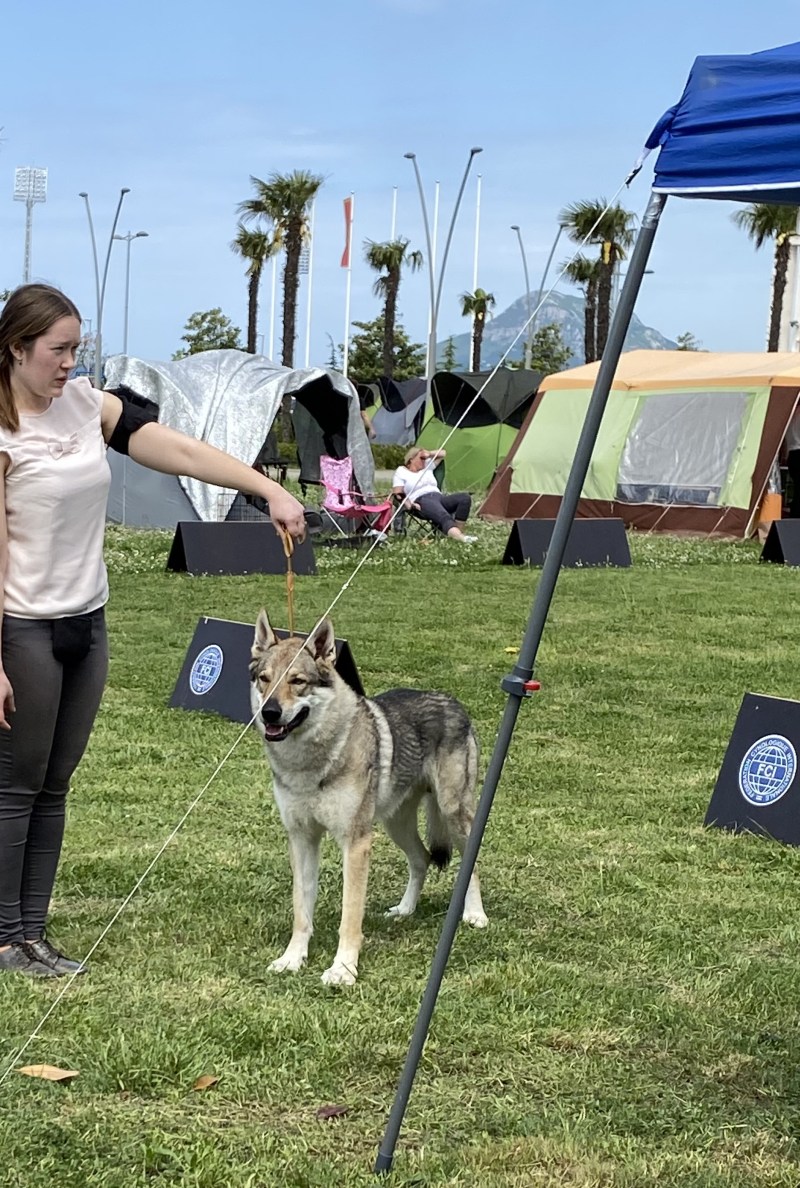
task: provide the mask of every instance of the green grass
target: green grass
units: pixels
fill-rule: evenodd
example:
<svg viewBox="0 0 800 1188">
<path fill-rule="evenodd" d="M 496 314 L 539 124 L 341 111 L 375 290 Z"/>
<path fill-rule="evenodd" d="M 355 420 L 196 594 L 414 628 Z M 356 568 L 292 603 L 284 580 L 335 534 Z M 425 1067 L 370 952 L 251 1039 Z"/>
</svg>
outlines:
<svg viewBox="0 0 800 1188">
<path fill-rule="evenodd" d="M 536 670 L 544 689 L 522 707 L 480 858 L 489 929 L 458 934 L 387 1185 L 745 1188 L 794 1187 L 800 1182 L 799 851 L 752 837 L 703 830 L 703 818 L 744 691 L 800 698 L 796 571 L 758 564 L 758 546 L 633 537 L 631 570 L 565 571 L 560 578 Z M 340 865 L 334 847 L 325 849 L 316 930 L 306 970 L 277 978 L 265 970 L 287 940 L 291 907 L 285 844 L 255 732 L 249 732 L 94 957 L 90 975 L 74 983 L 23 1057 L 80 1071 L 68 1086 L 11 1075 L 0 1086 L 0 1184 L 24 1188 L 257 1188 L 368 1185 L 451 889 L 453 872 L 430 878 L 416 918 L 396 923 L 381 914 L 404 887 L 403 857 L 379 834 L 372 869 L 359 985 L 341 993 L 319 983 L 337 942 Z M 241 730 L 226 720 L 165 707 L 200 614 L 252 621 L 263 603 L 285 622 L 285 589 L 281 577 L 193 578 L 163 571 L 171 534 L 109 531 L 111 678 L 90 749 L 76 777 L 50 933 L 72 954 L 89 948 Z M 400 682 L 444 689 L 461 698 L 474 715 L 486 760 L 506 701 L 500 689 L 526 625 L 539 572 L 498 565 L 508 528 L 482 526 L 480 544 L 396 542 L 375 552 L 341 598 L 332 616 L 370 693 Z M 38 1022 L 59 990 L 10 978 L 0 984 L 2 1068 Z M 331 549 L 319 555 L 319 575 L 296 580 L 297 626 L 306 630 L 336 597 L 360 554 Z M 346 1117 L 320 1122 L 315 1111 L 332 1102 L 348 1107 Z M 191 1088 L 204 1072 L 220 1079 L 204 1093 Z"/>
</svg>

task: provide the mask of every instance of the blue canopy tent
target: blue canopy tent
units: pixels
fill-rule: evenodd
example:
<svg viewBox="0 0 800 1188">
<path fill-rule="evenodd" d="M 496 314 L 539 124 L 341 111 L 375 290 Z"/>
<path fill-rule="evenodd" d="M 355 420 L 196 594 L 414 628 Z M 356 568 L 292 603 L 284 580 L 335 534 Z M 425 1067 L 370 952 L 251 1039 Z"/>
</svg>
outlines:
<svg viewBox="0 0 800 1188">
<path fill-rule="evenodd" d="M 800 43 L 745 56 L 703 56 L 696 60 L 680 101 L 658 121 L 645 147 L 659 150 L 651 196 L 634 247 L 560 505 L 525 634 L 513 672 L 501 681 L 508 698 L 467 844 L 376 1163 L 376 1172 L 390 1171 L 396 1143 L 482 839 L 522 700 L 536 687 L 533 670 L 563 558 L 629 324 L 663 208 L 668 196 L 798 205 L 800 201 Z M 636 165 L 628 181 L 640 170 L 643 157 Z"/>
</svg>

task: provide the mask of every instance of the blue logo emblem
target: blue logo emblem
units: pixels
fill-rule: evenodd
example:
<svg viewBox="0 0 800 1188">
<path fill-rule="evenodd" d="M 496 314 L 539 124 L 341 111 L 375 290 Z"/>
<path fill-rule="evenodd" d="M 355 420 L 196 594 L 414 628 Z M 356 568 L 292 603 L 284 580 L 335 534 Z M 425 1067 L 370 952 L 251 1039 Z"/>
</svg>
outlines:
<svg viewBox="0 0 800 1188">
<path fill-rule="evenodd" d="M 204 648 L 196 657 L 192 665 L 189 676 L 189 685 L 192 692 L 197 695 L 203 695 L 209 692 L 218 680 L 223 668 L 223 654 L 221 648 L 215 643 Z"/>
<path fill-rule="evenodd" d="M 773 804 L 782 797 L 789 788 L 797 770 L 797 755 L 794 747 L 788 739 L 780 735 L 768 735 L 752 744 L 742 759 L 739 771 L 739 787 L 743 796 L 748 802 L 757 807 Z"/>
</svg>

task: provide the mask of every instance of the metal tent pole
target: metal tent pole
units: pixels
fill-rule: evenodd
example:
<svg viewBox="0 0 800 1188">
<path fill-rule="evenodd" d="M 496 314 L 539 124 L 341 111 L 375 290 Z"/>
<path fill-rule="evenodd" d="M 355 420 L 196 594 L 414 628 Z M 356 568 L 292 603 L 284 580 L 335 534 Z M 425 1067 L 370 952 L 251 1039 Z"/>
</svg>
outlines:
<svg viewBox="0 0 800 1188">
<path fill-rule="evenodd" d="M 375 1166 L 375 1173 L 387 1173 L 391 1170 L 395 1148 L 457 928 L 461 917 L 469 881 L 472 875 L 522 699 L 529 695 L 534 664 L 578 503 L 625 338 L 666 197 L 652 193 L 634 248 L 620 299 L 613 320 L 556 521 L 520 653 L 512 674 L 503 679 L 502 688 L 509 696 L 497 736 L 471 830 L 434 957 L 405 1062 Z"/>
</svg>

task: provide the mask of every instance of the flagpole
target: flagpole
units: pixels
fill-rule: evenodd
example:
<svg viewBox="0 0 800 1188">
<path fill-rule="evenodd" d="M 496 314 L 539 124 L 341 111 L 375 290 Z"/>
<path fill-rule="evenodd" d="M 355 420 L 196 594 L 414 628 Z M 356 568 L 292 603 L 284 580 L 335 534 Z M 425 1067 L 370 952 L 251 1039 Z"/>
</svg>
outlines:
<svg viewBox="0 0 800 1188">
<path fill-rule="evenodd" d="M 431 277 L 436 274 L 436 260 L 440 186 L 440 181 L 435 181 L 431 244 L 430 248 L 431 262 Z M 432 299 L 431 307 L 429 311 L 428 330 L 428 350 L 427 373 L 430 379 L 436 370 L 436 343 L 434 339 L 435 303 Z"/>
<path fill-rule="evenodd" d="M 348 376 L 350 331 L 351 278 L 352 274 L 352 231 L 354 220 L 354 191 L 350 195 L 349 213 L 346 226 L 346 262 L 347 268 L 345 306 L 345 324 L 342 371 L 344 376 Z"/>
<path fill-rule="evenodd" d="M 277 280 L 277 251 L 272 257 L 271 299 L 270 327 L 269 342 L 269 359 L 274 361 L 275 323 Z"/>
<path fill-rule="evenodd" d="M 396 233 L 397 202 L 398 186 L 393 186 L 392 207 L 390 240 L 392 243 L 395 239 Z"/>
<path fill-rule="evenodd" d="M 305 359 L 305 368 L 310 367 L 310 352 L 312 305 L 313 271 L 314 233 L 315 209 L 315 202 L 312 202 L 310 214 L 309 245 L 308 270 L 308 281 L 306 324 Z"/>
<path fill-rule="evenodd" d="M 475 229 L 474 252 L 473 279 L 473 293 L 477 290 L 478 284 L 479 235 L 480 231 L 480 215 L 482 174 L 477 174 L 476 201 L 476 212 Z"/>
</svg>

